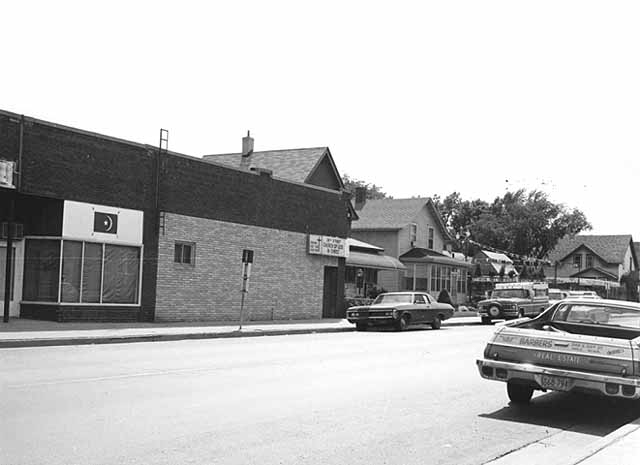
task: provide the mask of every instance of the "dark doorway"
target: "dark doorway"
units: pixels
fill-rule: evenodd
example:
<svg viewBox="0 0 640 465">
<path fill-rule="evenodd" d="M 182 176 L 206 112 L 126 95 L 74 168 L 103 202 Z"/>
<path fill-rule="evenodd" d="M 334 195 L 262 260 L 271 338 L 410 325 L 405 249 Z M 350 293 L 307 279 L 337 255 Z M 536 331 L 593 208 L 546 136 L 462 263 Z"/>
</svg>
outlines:
<svg viewBox="0 0 640 465">
<path fill-rule="evenodd" d="M 338 284 L 338 267 L 325 266 L 324 271 L 323 300 L 322 318 L 338 318 L 337 298 Z"/>
</svg>

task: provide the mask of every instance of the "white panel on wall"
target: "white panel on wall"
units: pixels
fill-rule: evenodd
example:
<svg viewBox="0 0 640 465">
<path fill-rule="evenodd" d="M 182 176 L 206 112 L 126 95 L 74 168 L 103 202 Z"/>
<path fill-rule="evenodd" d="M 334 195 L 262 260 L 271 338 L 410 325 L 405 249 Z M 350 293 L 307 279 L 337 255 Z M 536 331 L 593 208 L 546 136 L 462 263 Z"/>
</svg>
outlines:
<svg viewBox="0 0 640 465">
<path fill-rule="evenodd" d="M 142 211 L 71 201 L 64 201 L 63 225 L 62 234 L 65 238 L 81 239 L 102 242 L 137 244 L 142 244 L 143 230 L 143 215 Z"/>
</svg>

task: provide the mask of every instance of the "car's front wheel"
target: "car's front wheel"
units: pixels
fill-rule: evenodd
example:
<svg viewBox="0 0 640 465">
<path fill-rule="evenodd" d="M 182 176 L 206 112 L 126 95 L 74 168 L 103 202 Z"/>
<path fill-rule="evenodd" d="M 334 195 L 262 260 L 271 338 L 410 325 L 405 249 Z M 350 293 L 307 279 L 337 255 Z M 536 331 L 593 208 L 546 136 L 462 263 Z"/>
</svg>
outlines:
<svg viewBox="0 0 640 465">
<path fill-rule="evenodd" d="M 356 322 L 356 331 L 366 331 L 368 326 L 367 323 L 362 322 L 358 322 L 357 324 Z"/>
<path fill-rule="evenodd" d="M 529 386 L 511 382 L 507 382 L 507 390 L 509 399 L 515 404 L 528 404 L 532 397 L 533 392 L 533 388 Z"/>
<path fill-rule="evenodd" d="M 433 322 L 431 323 L 431 327 L 436 330 L 440 329 L 441 327 L 441 319 L 439 315 L 437 316 L 435 316 Z"/>
<path fill-rule="evenodd" d="M 500 308 L 497 306 L 491 306 L 488 311 L 489 315 L 493 318 L 496 318 L 500 316 Z"/>
<path fill-rule="evenodd" d="M 394 328 L 398 331 L 403 331 L 407 329 L 409 325 L 409 318 L 407 315 L 403 315 L 396 323 Z"/>
</svg>

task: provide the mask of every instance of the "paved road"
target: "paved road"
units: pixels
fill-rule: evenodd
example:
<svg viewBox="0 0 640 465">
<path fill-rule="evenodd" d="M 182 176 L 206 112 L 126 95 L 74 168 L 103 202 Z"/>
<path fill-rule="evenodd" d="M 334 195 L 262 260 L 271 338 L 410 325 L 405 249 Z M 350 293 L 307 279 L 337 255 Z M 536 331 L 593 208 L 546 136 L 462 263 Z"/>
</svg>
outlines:
<svg viewBox="0 0 640 465">
<path fill-rule="evenodd" d="M 238 339 L 16 349 L 0 349 L 0 377 L 2 384 L 0 403 L 0 463 L 7 464 L 319 464 L 481 464 L 538 440 L 561 438 L 561 443 L 579 446 L 597 439 L 640 414 L 639 407 L 559 394 L 540 394 L 530 408 L 509 408 L 504 385 L 480 379 L 473 362 L 481 353 L 492 327 L 478 326 L 413 331 L 319 334 Z"/>
</svg>

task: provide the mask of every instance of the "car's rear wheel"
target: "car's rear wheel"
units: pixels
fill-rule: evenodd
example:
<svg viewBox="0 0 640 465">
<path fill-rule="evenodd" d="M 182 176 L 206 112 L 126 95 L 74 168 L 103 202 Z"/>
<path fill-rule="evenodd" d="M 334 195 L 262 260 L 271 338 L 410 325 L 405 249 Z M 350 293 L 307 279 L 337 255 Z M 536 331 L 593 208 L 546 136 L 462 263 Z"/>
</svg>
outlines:
<svg viewBox="0 0 640 465">
<path fill-rule="evenodd" d="M 431 323 L 431 327 L 436 330 L 441 328 L 441 318 L 438 314 L 438 316 L 435 316 L 433 322 Z"/>
<path fill-rule="evenodd" d="M 500 316 L 500 308 L 496 306 L 491 306 L 488 311 L 489 315 L 494 318 L 496 318 Z"/>
<path fill-rule="evenodd" d="M 362 322 L 358 322 L 357 324 L 356 322 L 356 331 L 366 331 L 368 326 L 367 323 Z"/>
<path fill-rule="evenodd" d="M 407 315 L 403 315 L 396 323 L 394 328 L 398 331 L 403 331 L 407 329 L 409 325 L 409 318 Z"/>
<path fill-rule="evenodd" d="M 533 392 L 533 388 L 529 386 L 511 382 L 507 382 L 507 390 L 509 399 L 515 404 L 528 404 L 532 397 Z"/>
<path fill-rule="evenodd" d="M 523 318 L 525 316 L 524 309 L 520 308 L 518 312 L 518 316 L 519 318 Z"/>
</svg>

